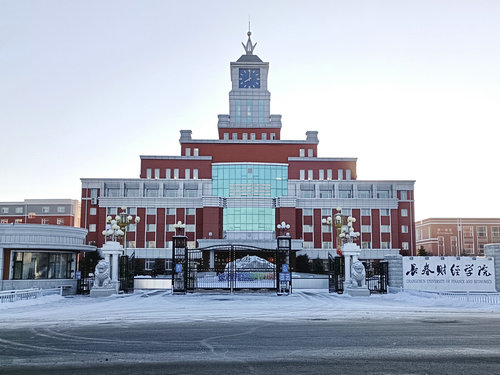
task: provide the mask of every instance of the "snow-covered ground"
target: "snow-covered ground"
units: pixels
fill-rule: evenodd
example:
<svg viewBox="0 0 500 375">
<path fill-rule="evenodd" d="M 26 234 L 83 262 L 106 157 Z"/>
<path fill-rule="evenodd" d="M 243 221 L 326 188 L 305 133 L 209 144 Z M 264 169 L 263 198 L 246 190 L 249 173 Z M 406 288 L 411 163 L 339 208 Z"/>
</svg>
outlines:
<svg viewBox="0 0 500 375">
<path fill-rule="evenodd" d="M 264 321 L 314 319 L 395 319 L 411 316 L 419 317 L 423 315 L 429 316 L 462 315 L 477 315 L 500 316 L 500 305 L 495 305 L 461 302 L 444 297 L 438 298 L 419 297 L 404 293 L 380 295 L 373 295 L 369 297 L 355 298 L 345 295 L 330 294 L 326 291 L 310 290 L 298 290 L 287 296 L 278 296 L 274 293 L 238 293 L 234 294 L 216 293 L 199 293 L 183 295 L 174 295 L 164 291 L 138 291 L 130 295 L 119 295 L 103 298 L 91 298 L 87 296 L 74 296 L 70 297 L 48 296 L 37 299 L 0 304 L 0 329 L 26 326 L 49 325 L 80 325 L 111 322 L 130 322 L 155 321 L 169 322 L 211 320 L 242 320 L 251 319 Z"/>
</svg>

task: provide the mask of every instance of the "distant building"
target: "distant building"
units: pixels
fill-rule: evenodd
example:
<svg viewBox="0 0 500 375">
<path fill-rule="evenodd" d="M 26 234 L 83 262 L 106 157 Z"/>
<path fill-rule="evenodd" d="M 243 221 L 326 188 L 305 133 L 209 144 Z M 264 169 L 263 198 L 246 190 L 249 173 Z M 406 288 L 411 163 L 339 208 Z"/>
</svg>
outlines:
<svg viewBox="0 0 500 375">
<path fill-rule="evenodd" d="M 90 230 L 86 241 L 101 247 L 104 241 L 102 232 L 106 227 L 106 216 L 119 214 L 122 207 L 126 207 L 129 215 L 142 217 L 141 223 L 129 227 L 126 234 L 127 247 L 133 250 L 136 259 L 144 259 L 144 267 L 151 270 L 156 258 L 170 259 L 172 238 L 176 232 L 175 224 L 182 221 L 189 248 L 206 247 L 222 244 L 244 244 L 265 248 L 276 247 L 277 224 L 284 222 L 290 226 L 286 231 L 293 239 L 293 248 L 314 257 L 328 258 L 328 250 L 336 247 L 336 230 L 321 221 L 336 214 L 336 207 L 342 207 L 342 213 L 356 218 L 355 230 L 361 233 L 358 243 L 363 249 L 376 250 L 379 254 L 390 250 L 415 256 L 414 195 L 414 180 L 357 180 L 356 157 L 319 157 L 318 148 L 318 131 L 305 131 L 306 138 L 301 140 L 286 140 L 281 137 L 281 115 L 271 114 L 268 86 L 269 64 L 255 55 L 249 32 L 244 55 L 230 64 L 231 90 L 229 94 L 229 114 L 218 115 L 217 139 L 193 139 L 191 130 L 180 130 L 181 156 L 141 156 L 140 178 L 82 178 L 82 226 Z M 351 143 L 355 151 L 356 142 L 351 129 L 342 130 L 342 124 L 336 125 L 338 138 L 329 140 L 329 149 L 335 153 L 335 142 Z"/>
<path fill-rule="evenodd" d="M 0 224 L 7 224 L 11 223 L 24 224 L 39 224 L 60 225 L 76 227 L 80 227 L 80 203 L 78 200 L 64 199 L 27 199 L 22 202 L 0 202 Z"/>
<path fill-rule="evenodd" d="M 423 246 L 426 251 L 438 256 L 459 256 L 484 255 L 484 244 L 493 243 L 500 243 L 500 218 L 430 218 L 416 222 L 417 242 L 416 240 L 417 249 Z"/>
</svg>

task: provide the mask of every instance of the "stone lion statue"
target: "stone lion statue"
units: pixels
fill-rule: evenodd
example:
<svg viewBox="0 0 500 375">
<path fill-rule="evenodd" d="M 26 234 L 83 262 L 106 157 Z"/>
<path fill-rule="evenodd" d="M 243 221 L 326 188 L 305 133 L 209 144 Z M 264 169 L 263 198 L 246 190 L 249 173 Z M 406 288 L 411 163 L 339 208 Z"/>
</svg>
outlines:
<svg viewBox="0 0 500 375">
<path fill-rule="evenodd" d="M 365 286 L 366 274 L 365 268 L 362 262 L 358 261 L 357 261 L 352 264 L 351 269 L 351 277 L 353 285 L 353 286 L 358 287 L 363 287 Z"/>
<path fill-rule="evenodd" d="M 95 277 L 94 283 L 94 287 L 100 288 L 107 287 L 110 285 L 109 269 L 109 263 L 104 260 L 100 260 L 96 266 L 94 275 Z"/>
</svg>

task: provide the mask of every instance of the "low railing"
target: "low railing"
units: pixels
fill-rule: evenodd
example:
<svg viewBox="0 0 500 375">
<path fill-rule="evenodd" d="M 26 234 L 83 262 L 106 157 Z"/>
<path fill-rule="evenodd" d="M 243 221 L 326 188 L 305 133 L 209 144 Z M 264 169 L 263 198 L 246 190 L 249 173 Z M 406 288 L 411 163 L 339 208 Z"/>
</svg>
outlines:
<svg viewBox="0 0 500 375">
<path fill-rule="evenodd" d="M 32 289 L 18 290 L 4 291 L 0 292 L 0 303 L 9 302 L 13 302 L 22 300 L 35 299 L 43 296 L 50 295 L 62 295 L 64 287 L 57 287 L 59 288 L 43 289 Z"/>
<path fill-rule="evenodd" d="M 424 291 L 408 289 L 405 289 L 397 287 L 388 287 L 389 293 L 394 293 L 405 292 L 415 296 L 431 298 L 436 298 L 443 297 L 461 301 L 464 302 L 481 303 L 495 305 L 500 304 L 500 293 L 489 293 L 467 292 L 457 292 L 435 291 Z"/>
</svg>

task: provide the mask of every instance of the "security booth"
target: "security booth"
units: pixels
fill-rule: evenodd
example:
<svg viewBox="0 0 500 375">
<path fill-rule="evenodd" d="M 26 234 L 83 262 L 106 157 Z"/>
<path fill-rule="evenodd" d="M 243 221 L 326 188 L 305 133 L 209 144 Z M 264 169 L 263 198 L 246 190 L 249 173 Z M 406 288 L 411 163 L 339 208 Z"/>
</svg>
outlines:
<svg viewBox="0 0 500 375">
<path fill-rule="evenodd" d="M 172 242 L 172 293 L 184 294 L 187 292 L 188 286 L 188 258 L 187 237 L 185 236 L 178 235 L 173 237 Z"/>
<path fill-rule="evenodd" d="M 287 295 L 292 293 L 292 276 L 290 263 L 291 257 L 291 236 L 279 236 L 277 239 L 276 269 L 276 289 L 278 295 Z"/>
</svg>

